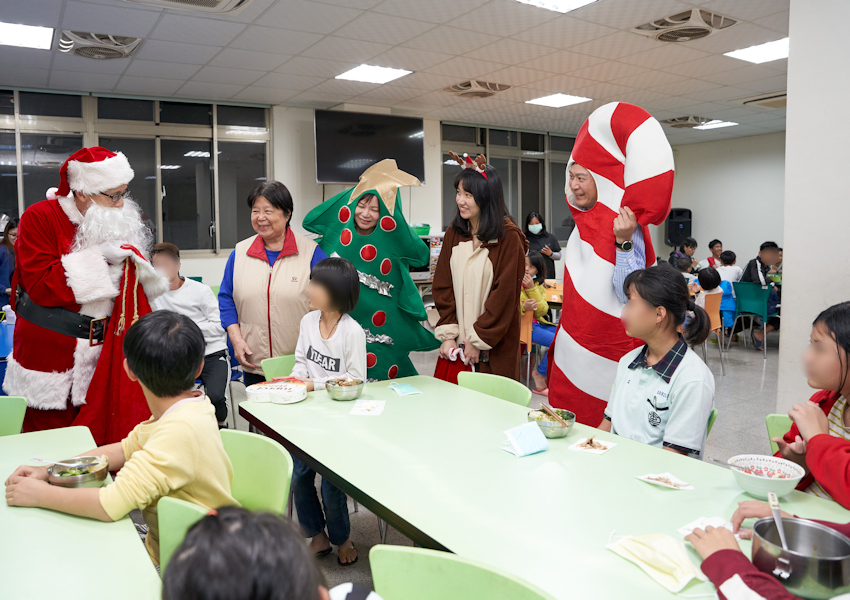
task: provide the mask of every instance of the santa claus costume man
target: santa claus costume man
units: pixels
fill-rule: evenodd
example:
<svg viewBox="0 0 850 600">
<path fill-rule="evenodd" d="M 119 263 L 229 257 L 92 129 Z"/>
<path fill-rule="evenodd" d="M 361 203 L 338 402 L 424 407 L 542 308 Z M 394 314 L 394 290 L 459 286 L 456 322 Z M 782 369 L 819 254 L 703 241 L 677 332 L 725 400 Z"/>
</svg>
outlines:
<svg viewBox="0 0 850 600">
<path fill-rule="evenodd" d="M 119 441 L 137 424 L 150 415 L 139 385 L 130 381 L 123 371 L 123 335 L 136 319 L 151 311 L 149 302 L 168 289 L 167 280 L 159 276 L 145 258 L 153 238 L 143 223 L 138 205 L 129 198 L 128 184 L 135 175 L 125 156 L 100 147 L 83 148 L 69 157 L 60 170 L 60 187 L 48 190 L 47 199 L 30 206 L 20 218 L 16 248 L 17 267 L 12 281 L 13 307 L 17 315 L 12 354 L 9 358 L 3 389 L 8 395 L 26 397 L 28 405 L 23 430 L 27 432 L 76 425 L 88 425 L 98 445 Z"/>
</svg>

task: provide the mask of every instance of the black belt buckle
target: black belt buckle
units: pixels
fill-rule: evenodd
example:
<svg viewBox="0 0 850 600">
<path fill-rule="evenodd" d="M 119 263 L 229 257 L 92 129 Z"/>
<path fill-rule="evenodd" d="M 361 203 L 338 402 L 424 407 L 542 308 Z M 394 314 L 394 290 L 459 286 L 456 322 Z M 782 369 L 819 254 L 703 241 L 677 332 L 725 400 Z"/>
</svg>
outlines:
<svg viewBox="0 0 850 600">
<path fill-rule="evenodd" d="M 104 317 L 97 319 L 92 319 L 89 326 L 89 340 L 90 346 L 98 346 L 103 344 L 105 339 L 106 325 L 109 317 Z M 97 334 L 95 331 L 97 323 L 103 323 L 100 328 L 99 341 L 97 338 Z"/>
</svg>

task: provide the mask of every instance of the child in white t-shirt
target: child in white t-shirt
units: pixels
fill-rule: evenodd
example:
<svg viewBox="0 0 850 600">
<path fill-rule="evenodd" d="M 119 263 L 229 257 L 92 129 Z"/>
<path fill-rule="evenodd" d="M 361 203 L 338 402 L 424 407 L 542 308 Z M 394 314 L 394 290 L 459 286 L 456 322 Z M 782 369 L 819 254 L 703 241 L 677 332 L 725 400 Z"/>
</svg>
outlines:
<svg viewBox="0 0 850 600">
<path fill-rule="evenodd" d="M 740 281 L 743 275 L 743 270 L 739 267 L 735 266 L 736 262 L 736 255 L 734 252 L 726 250 L 721 253 L 720 258 L 721 266 L 717 267 L 717 270 L 720 275 L 722 280 L 731 282 L 732 283 Z"/>
</svg>

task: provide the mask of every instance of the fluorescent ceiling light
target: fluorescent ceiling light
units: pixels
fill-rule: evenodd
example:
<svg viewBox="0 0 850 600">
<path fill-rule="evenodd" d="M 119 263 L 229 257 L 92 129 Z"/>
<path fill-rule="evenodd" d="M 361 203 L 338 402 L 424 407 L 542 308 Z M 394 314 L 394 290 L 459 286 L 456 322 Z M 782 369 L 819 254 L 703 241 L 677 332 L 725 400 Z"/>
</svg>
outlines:
<svg viewBox="0 0 850 600">
<path fill-rule="evenodd" d="M 339 79 L 356 81 L 370 83 L 383 84 L 412 73 L 412 71 L 401 69 L 397 69 L 363 64 L 335 77 L 335 79 Z"/>
<path fill-rule="evenodd" d="M 598 0 L 517 0 L 518 2 L 561 13 L 566 13 L 596 2 Z"/>
<path fill-rule="evenodd" d="M 526 101 L 526 103 L 556 108 L 560 108 L 566 106 L 586 102 L 592 100 L 590 98 L 568 95 L 560 93 L 555 94 Z"/>
<path fill-rule="evenodd" d="M 694 127 L 694 129 L 703 130 L 707 130 L 711 129 L 727 127 L 732 126 L 737 126 L 739 123 L 731 122 L 727 122 L 719 120 L 712 120 L 702 125 Z"/>
<path fill-rule="evenodd" d="M 746 61 L 757 64 L 768 62 L 788 57 L 789 53 L 789 37 L 786 38 L 723 54 L 730 57 Z"/>
<path fill-rule="evenodd" d="M 54 28 L 7 23 L 0 22 L 0 45 L 4 45 L 28 48 L 41 49 L 50 49 L 52 44 Z"/>
</svg>

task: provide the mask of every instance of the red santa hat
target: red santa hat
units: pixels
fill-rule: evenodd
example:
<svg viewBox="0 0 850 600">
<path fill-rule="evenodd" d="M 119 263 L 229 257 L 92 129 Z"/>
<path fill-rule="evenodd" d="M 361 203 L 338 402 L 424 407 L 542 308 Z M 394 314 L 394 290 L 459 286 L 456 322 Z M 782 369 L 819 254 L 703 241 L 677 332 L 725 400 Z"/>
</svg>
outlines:
<svg viewBox="0 0 850 600">
<path fill-rule="evenodd" d="M 81 148 L 69 157 L 60 169 L 60 188 L 50 188 L 47 192 L 47 199 L 70 196 L 73 190 L 88 194 L 95 194 L 130 183 L 134 176 L 134 172 L 124 154 L 120 152 L 116 153 L 102 147 Z"/>
</svg>

